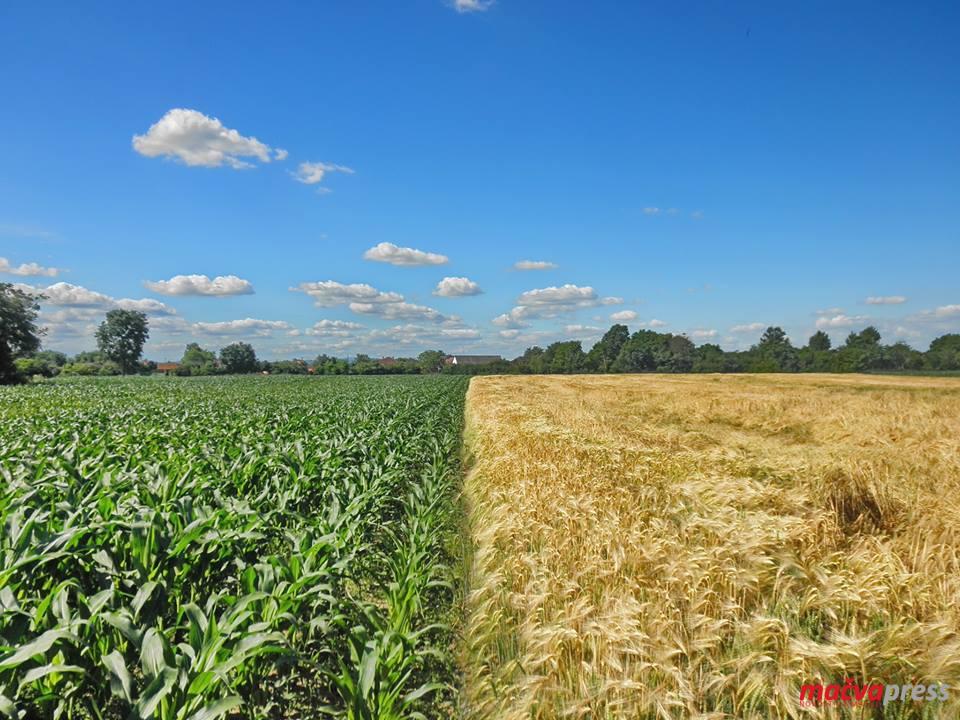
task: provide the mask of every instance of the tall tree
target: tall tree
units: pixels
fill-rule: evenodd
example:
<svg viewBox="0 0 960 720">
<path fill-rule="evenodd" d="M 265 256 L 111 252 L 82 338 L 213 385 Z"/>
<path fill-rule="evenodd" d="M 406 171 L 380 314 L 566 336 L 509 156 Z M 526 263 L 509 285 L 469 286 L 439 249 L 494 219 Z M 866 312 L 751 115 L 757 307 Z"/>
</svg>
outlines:
<svg viewBox="0 0 960 720">
<path fill-rule="evenodd" d="M 148 336 L 148 320 L 144 313 L 136 311 L 118 309 L 109 311 L 96 332 L 97 343 L 101 352 L 119 365 L 124 375 L 137 372 L 142 350 Z"/>
<path fill-rule="evenodd" d="M 605 373 L 610 371 L 623 346 L 629 339 L 629 330 L 627 326 L 622 324 L 614 324 L 591 349 L 587 356 L 587 366 L 592 370 Z"/>
<path fill-rule="evenodd" d="M 583 352 L 581 341 L 555 342 L 548 346 L 544 353 L 544 358 L 545 371 L 549 373 L 573 373 L 580 372 L 583 368 L 586 357 Z"/>
<path fill-rule="evenodd" d="M 186 345 L 184 353 L 181 359 L 178 374 L 183 375 L 210 375 L 216 373 L 216 354 L 211 350 L 207 350 L 203 348 L 197 343 L 193 342 Z"/>
<path fill-rule="evenodd" d="M 421 353 L 418 357 L 418 362 L 421 372 L 425 374 L 440 372 L 443 367 L 443 362 L 446 355 L 442 350 L 429 350 Z"/>
<path fill-rule="evenodd" d="M 43 332 L 36 324 L 39 307 L 38 298 L 19 289 L 8 283 L 0 283 L 0 384 L 9 384 L 17 381 L 20 376 L 13 361 L 19 356 L 34 352 L 40 348 L 40 338 Z"/>
<path fill-rule="evenodd" d="M 933 370 L 955 370 L 960 369 L 960 334 L 952 333 L 943 335 L 932 341 L 926 354 L 926 362 Z"/>
<path fill-rule="evenodd" d="M 823 330 L 819 330 L 810 337 L 807 347 L 811 350 L 819 352 L 831 350 L 831 341 L 829 336 Z"/>
<path fill-rule="evenodd" d="M 258 366 L 257 359 L 254 349 L 250 344 L 243 342 L 235 342 L 221 349 L 220 354 L 220 360 L 226 372 L 239 374 L 255 372 Z"/>
<path fill-rule="evenodd" d="M 797 352 L 782 328 L 773 326 L 767 328 L 763 334 L 759 343 L 750 350 L 753 357 L 750 369 L 756 372 L 793 372 L 799 368 L 799 360 Z"/>
</svg>

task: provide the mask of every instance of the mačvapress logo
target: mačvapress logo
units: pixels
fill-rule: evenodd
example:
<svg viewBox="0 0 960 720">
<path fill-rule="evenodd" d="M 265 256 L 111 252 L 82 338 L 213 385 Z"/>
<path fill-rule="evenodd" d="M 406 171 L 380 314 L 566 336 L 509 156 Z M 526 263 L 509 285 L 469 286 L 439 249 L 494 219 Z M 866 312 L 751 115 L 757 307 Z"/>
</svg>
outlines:
<svg viewBox="0 0 960 720">
<path fill-rule="evenodd" d="M 836 683 L 825 685 L 818 683 L 802 685 L 800 689 L 800 706 L 811 706 L 836 703 L 844 703 L 853 705 L 876 704 L 886 705 L 892 702 L 921 702 L 946 701 L 949 697 L 949 686 L 944 683 L 923 684 L 919 683 L 868 683 L 860 685 L 853 679 L 847 678 L 843 684 Z"/>
</svg>

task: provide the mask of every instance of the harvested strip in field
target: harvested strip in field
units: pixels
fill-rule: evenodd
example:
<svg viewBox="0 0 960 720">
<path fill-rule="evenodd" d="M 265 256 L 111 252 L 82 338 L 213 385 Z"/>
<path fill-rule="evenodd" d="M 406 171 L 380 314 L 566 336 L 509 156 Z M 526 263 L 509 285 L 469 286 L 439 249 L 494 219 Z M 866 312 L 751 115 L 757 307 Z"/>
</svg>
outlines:
<svg viewBox="0 0 960 720">
<path fill-rule="evenodd" d="M 473 547 L 465 654 L 466 702 L 473 719 L 624 718 L 959 717 L 960 709 L 960 382 L 948 379 L 812 376 L 652 376 L 492 377 L 473 379 L 467 401 L 467 440 L 473 463 L 465 488 Z M 840 702 L 799 707 L 803 684 L 844 684 L 848 678 L 857 683 L 945 683 L 951 688 L 948 702 L 908 702 L 856 708 Z"/>
<path fill-rule="evenodd" d="M 0 716 L 19 718 L 205 720 L 216 718 L 315 718 L 327 713 L 349 718 L 438 717 L 451 711 L 457 684 L 449 623 L 454 611 L 449 540 L 459 531 L 455 509 L 459 480 L 464 378 L 248 378 L 95 380 L 0 389 Z"/>
</svg>

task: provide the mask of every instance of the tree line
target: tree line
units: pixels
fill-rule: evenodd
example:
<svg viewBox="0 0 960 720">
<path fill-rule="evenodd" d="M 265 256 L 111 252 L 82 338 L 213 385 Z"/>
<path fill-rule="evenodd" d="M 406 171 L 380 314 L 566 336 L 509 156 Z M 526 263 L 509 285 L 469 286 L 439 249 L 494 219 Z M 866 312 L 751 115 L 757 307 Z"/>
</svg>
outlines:
<svg viewBox="0 0 960 720">
<path fill-rule="evenodd" d="M 310 363 L 303 359 L 260 361 L 251 345 L 244 342 L 231 343 L 217 353 L 190 342 L 172 373 L 186 376 L 249 373 L 342 375 L 450 373 L 454 374 L 601 373 L 876 372 L 942 372 L 960 370 L 960 333 L 946 334 L 935 339 L 924 353 L 901 341 L 885 346 L 877 329 L 872 326 L 849 334 L 843 344 L 834 348 L 828 335 L 817 330 L 803 347 L 794 346 L 781 327 L 769 326 L 755 345 L 744 351 L 725 351 L 718 345 L 709 343 L 697 346 L 687 336 L 644 329 L 631 333 L 626 325 L 616 323 L 586 352 L 581 341 L 570 340 L 529 348 L 514 360 L 499 360 L 483 365 L 450 365 L 445 362 L 447 355 L 441 350 L 428 350 L 413 358 L 374 359 L 362 353 L 350 360 L 321 354 Z M 40 350 L 43 330 L 37 324 L 40 298 L 0 282 L 0 384 L 21 381 L 32 376 L 149 374 L 157 370 L 156 363 L 142 360 L 143 347 L 149 334 L 148 318 L 141 312 L 119 309 L 109 311 L 96 331 L 97 351 L 80 353 L 70 358 L 61 352 Z"/>
</svg>

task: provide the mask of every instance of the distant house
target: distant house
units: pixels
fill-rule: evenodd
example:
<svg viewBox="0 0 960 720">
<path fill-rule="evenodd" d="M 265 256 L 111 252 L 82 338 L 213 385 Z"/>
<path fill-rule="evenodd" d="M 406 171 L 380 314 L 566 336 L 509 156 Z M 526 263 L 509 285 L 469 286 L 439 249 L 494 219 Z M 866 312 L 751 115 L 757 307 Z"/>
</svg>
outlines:
<svg viewBox="0 0 960 720">
<path fill-rule="evenodd" d="M 173 362 L 165 362 L 163 363 L 157 363 L 155 371 L 156 373 L 171 374 L 175 373 L 180 366 L 179 363 Z"/>
<path fill-rule="evenodd" d="M 449 355 L 444 360 L 445 365 L 461 366 L 476 365 L 484 365 L 496 362 L 501 361 L 502 357 L 498 355 Z"/>
<path fill-rule="evenodd" d="M 380 366 L 386 368 L 393 367 L 397 365 L 397 360 L 392 357 L 385 357 L 376 361 Z"/>
</svg>

